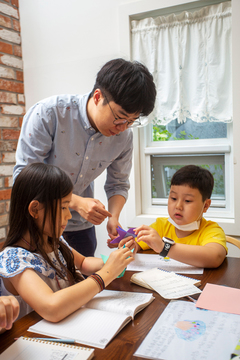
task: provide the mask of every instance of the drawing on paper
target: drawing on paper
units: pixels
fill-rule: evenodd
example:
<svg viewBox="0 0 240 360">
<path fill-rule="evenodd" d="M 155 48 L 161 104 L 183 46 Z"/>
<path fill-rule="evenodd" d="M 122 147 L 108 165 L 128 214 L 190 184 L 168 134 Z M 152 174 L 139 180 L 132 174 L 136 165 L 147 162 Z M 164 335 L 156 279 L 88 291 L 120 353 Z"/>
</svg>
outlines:
<svg viewBox="0 0 240 360">
<path fill-rule="evenodd" d="M 175 324 L 175 329 L 177 336 L 181 339 L 188 341 L 193 341 L 197 339 L 205 333 L 206 329 L 206 325 L 203 321 L 197 320 L 191 321 L 193 320 L 183 320 L 185 321 L 180 321 Z"/>
</svg>

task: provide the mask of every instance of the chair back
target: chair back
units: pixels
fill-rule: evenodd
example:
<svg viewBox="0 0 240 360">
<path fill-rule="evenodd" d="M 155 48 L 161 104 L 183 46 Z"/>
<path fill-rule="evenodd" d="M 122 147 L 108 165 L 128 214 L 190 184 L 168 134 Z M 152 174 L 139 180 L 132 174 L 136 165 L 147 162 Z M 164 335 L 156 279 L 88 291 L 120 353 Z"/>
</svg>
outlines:
<svg viewBox="0 0 240 360">
<path fill-rule="evenodd" d="M 237 239 L 230 236 L 227 236 L 226 234 L 226 240 L 227 242 L 232 244 L 236 246 L 240 249 L 240 240 Z"/>
</svg>

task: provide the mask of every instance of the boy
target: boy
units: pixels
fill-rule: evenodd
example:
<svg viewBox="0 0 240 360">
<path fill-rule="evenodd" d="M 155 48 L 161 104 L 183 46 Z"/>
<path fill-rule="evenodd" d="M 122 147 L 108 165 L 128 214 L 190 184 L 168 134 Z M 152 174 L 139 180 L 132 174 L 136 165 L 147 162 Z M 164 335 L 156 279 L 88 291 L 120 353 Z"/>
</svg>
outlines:
<svg viewBox="0 0 240 360">
<path fill-rule="evenodd" d="M 221 265 L 226 256 L 227 252 L 226 239 L 223 230 L 214 222 L 205 220 L 202 216 L 208 209 L 211 203 L 210 197 L 212 193 L 214 182 L 212 174 L 207 170 L 194 165 L 189 165 L 181 168 L 172 177 L 168 203 L 168 208 L 169 218 L 157 218 L 156 222 L 150 226 L 142 225 L 134 230 L 137 235 L 136 252 L 141 249 L 145 250 L 151 248 L 162 256 L 168 256 L 173 259 L 195 266 L 207 268 L 215 268 Z M 127 238 L 119 242 L 121 247 Z M 165 240 L 163 237 L 171 238 Z"/>
<path fill-rule="evenodd" d="M 141 124 L 141 116 L 148 116 L 153 111 L 156 95 L 156 90 L 153 77 L 145 66 L 137 62 L 132 62 L 121 59 L 114 59 L 107 62 L 99 71 L 92 91 L 84 95 L 73 95 L 69 94 L 52 96 L 40 101 L 29 109 L 24 118 L 16 152 L 16 163 L 13 174 L 14 180 L 26 164 L 37 162 L 45 162 L 59 167 L 69 175 L 74 185 L 73 196 L 70 204 L 72 216 L 67 225 L 64 237 L 72 247 L 85 256 L 93 256 L 96 248 L 96 238 L 94 225 L 99 225 L 107 218 L 107 232 L 112 239 L 117 233 L 118 219 L 128 195 L 129 183 L 129 177 L 132 161 L 133 136 L 130 127 Z M 94 180 L 106 169 L 107 171 L 105 189 L 108 200 L 108 212 L 100 201 L 94 198 Z"/>
</svg>

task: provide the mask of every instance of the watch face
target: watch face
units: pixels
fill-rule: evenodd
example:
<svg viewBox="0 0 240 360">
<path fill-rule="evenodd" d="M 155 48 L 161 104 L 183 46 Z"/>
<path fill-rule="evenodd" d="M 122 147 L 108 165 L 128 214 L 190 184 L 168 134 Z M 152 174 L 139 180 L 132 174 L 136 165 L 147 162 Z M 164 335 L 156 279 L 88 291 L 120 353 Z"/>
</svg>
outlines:
<svg viewBox="0 0 240 360">
<path fill-rule="evenodd" d="M 163 237 L 162 239 L 165 244 L 167 243 L 171 245 L 174 245 L 175 244 L 174 240 L 171 239 L 167 237 Z"/>
</svg>

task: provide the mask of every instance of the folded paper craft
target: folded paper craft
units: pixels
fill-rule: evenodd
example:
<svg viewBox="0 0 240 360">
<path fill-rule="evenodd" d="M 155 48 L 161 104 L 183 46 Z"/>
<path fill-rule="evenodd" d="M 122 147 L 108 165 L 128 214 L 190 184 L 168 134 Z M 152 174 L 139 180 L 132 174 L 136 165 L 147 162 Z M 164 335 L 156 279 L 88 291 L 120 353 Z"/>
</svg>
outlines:
<svg viewBox="0 0 240 360">
<path fill-rule="evenodd" d="M 119 227 L 117 227 L 117 229 L 119 236 L 112 240 L 110 243 L 118 243 L 124 238 L 129 236 L 136 237 L 137 237 L 137 236 L 134 231 L 135 228 L 130 228 L 126 231 Z"/>
</svg>

